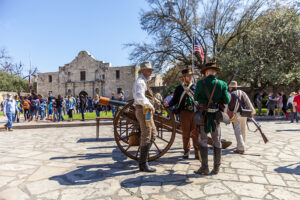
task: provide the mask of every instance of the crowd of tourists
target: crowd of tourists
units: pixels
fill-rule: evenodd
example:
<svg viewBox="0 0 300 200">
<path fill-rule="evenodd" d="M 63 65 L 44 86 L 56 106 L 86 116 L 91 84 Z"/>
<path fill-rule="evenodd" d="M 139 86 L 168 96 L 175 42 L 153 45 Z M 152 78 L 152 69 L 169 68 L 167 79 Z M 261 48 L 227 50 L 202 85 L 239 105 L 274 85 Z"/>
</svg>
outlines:
<svg viewBox="0 0 300 200">
<path fill-rule="evenodd" d="M 291 92 L 287 98 L 287 95 L 283 92 L 279 92 L 275 95 L 272 91 L 267 95 L 266 95 L 262 92 L 256 95 L 254 102 L 258 110 L 258 115 L 261 115 L 262 113 L 261 111 L 263 106 L 266 106 L 267 110 L 267 111 L 266 115 L 271 116 L 283 117 L 287 117 L 291 119 L 292 123 L 295 119 L 298 123 L 298 119 L 300 118 L 299 114 L 297 110 L 300 110 L 300 106 L 296 106 L 298 105 L 296 104 L 300 105 L 299 98 L 299 97 L 295 98 L 297 95 L 298 97 L 300 93 L 300 89 L 297 94 L 296 92 Z"/>
<path fill-rule="evenodd" d="M 4 127 L 10 131 L 12 131 L 12 123 L 15 122 L 20 123 L 20 117 L 23 113 L 24 117 L 24 121 L 30 122 L 31 121 L 46 120 L 50 120 L 54 122 L 60 122 L 65 120 L 63 115 L 68 115 L 68 121 L 73 121 L 73 113 L 81 114 L 81 120 L 84 122 L 85 118 L 84 114 L 88 112 L 96 112 L 96 116 L 100 118 L 100 112 L 104 110 L 112 110 L 113 115 L 115 115 L 116 108 L 114 106 L 104 107 L 99 104 L 99 95 L 95 95 L 94 98 L 83 95 L 80 95 L 75 97 L 71 95 L 67 96 L 58 95 L 54 96 L 50 91 L 46 97 L 32 93 L 31 95 L 25 96 L 12 96 L 12 94 L 7 94 L 7 98 L 1 104 L 2 111 L 4 116 L 7 116 L 8 122 Z M 112 99 L 118 99 L 116 100 L 126 101 L 123 93 L 125 92 L 121 91 L 118 98 L 116 98 L 114 93 L 112 93 Z"/>
</svg>

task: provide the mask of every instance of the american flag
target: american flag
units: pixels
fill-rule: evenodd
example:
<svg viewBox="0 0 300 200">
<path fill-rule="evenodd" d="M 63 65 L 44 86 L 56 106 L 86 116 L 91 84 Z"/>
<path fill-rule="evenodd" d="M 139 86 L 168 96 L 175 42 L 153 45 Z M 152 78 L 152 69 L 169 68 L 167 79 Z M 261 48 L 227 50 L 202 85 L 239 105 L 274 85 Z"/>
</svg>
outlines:
<svg viewBox="0 0 300 200">
<path fill-rule="evenodd" d="M 196 52 L 200 53 L 202 61 L 202 65 L 204 62 L 204 52 L 201 46 L 198 42 L 196 38 L 195 38 L 194 42 L 195 40 L 194 45 L 194 50 L 195 54 Z"/>
</svg>

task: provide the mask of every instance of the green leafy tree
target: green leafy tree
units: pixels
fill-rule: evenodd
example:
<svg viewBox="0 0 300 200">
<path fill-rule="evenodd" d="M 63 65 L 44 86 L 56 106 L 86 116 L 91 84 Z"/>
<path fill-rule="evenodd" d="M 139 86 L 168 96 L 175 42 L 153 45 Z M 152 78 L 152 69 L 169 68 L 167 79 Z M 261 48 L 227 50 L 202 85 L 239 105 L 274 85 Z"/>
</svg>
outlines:
<svg viewBox="0 0 300 200">
<path fill-rule="evenodd" d="M 141 27 L 152 37 L 152 41 L 148 43 L 131 43 L 126 45 L 133 48 L 129 58 L 134 62 L 138 63 L 145 60 L 150 60 L 156 68 L 165 69 L 171 66 L 175 66 L 179 61 L 187 66 L 192 64 L 191 54 L 193 53 L 193 36 L 196 35 L 197 39 L 203 48 L 205 55 L 214 58 L 219 53 L 223 52 L 232 40 L 239 36 L 247 29 L 258 14 L 262 12 L 263 3 L 267 1 L 259 0 L 246 1 L 242 0 L 209 0 L 205 1 L 199 0 L 147 0 L 151 9 L 148 11 L 142 11 L 140 18 Z M 197 54 L 194 60 L 195 66 L 201 67 L 201 56 Z M 225 35 L 228 37 L 223 37 Z"/>
<path fill-rule="evenodd" d="M 299 15 L 295 9 L 280 8 L 276 8 L 258 17 L 247 29 L 244 33 L 230 42 L 227 49 L 217 56 L 218 63 L 222 66 L 223 72 L 223 77 L 226 77 L 238 68 L 239 72 L 236 79 L 241 82 L 246 83 L 250 86 L 252 92 L 261 91 L 267 87 L 290 86 L 296 85 L 300 83 L 300 27 Z"/>
</svg>

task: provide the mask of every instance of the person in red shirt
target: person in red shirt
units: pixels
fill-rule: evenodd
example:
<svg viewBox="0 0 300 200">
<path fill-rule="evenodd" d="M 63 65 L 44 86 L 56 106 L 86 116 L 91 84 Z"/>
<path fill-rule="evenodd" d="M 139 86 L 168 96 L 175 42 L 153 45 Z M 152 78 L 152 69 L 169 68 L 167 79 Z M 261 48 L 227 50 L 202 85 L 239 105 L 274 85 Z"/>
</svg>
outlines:
<svg viewBox="0 0 300 200">
<path fill-rule="evenodd" d="M 293 111 L 296 115 L 296 122 L 298 122 L 300 117 L 300 88 L 298 91 L 298 95 L 295 96 L 293 102 Z"/>
</svg>

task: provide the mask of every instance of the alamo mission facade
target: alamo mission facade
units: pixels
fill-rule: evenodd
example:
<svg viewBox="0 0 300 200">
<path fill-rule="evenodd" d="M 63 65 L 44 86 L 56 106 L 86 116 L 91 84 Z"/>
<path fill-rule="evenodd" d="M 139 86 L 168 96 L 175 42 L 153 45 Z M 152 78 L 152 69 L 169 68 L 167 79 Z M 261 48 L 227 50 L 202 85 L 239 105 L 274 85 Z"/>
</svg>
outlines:
<svg viewBox="0 0 300 200">
<path fill-rule="evenodd" d="M 86 94 L 89 96 L 93 97 L 97 94 L 101 96 L 110 96 L 112 91 L 118 94 L 121 90 L 125 91 L 125 97 L 132 98 L 132 88 L 134 82 L 138 76 L 138 66 L 129 66 L 111 67 L 109 63 L 97 60 L 86 51 L 81 51 L 73 61 L 60 67 L 58 72 L 38 73 L 37 89 L 37 93 L 46 96 L 50 90 L 55 95 L 61 94 L 62 95 L 71 95 L 76 96 L 80 94 Z M 157 84 L 162 84 L 162 82 Z"/>
</svg>

